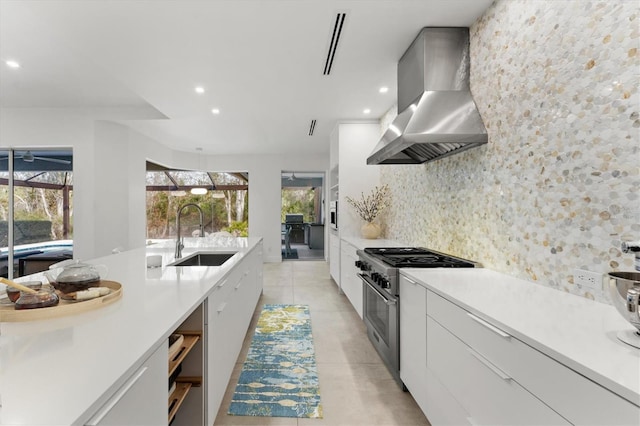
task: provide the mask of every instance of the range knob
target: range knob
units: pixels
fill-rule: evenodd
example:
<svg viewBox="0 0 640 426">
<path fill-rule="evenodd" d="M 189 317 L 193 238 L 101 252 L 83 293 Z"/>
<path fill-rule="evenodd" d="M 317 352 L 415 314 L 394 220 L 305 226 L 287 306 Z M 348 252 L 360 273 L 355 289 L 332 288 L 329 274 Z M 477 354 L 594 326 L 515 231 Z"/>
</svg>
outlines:
<svg viewBox="0 0 640 426">
<path fill-rule="evenodd" d="M 357 268 L 361 268 L 362 262 L 360 260 L 356 260 L 358 261 L 355 261 L 355 265 Z"/>
<path fill-rule="evenodd" d="M 379 283 L 381 277 L 380 277 L 379 273 L 374 272 L 374 273 L 371 274 L 371 278 L 375 283 Z"/>
<path fill-rule="evenodd" d="M 389 289 L 390 287 L 390 282 L 386 279 L 382 278 L 380 283 L 381 287 L 385 289 Z"/>
</svg>

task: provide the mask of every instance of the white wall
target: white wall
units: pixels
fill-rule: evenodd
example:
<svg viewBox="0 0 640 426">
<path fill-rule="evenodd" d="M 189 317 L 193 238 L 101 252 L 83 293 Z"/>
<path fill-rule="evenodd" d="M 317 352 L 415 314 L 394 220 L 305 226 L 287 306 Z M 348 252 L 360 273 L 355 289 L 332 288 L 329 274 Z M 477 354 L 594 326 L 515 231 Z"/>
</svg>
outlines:
<svg viewBox="0 0 640 426">
<path fill-rule="evenodd" d="M 72 147 L 74 155 L 74 206 L 73 215 L 74 237 L 74 254 L 76 258 L 88 259 L 109 254 L 116 247 L 128 249 L 144 245 L 146 234 L 145 187 L 146 160 L 150 160 L 170 167 L 210 171 L 241 171 L 249 173 L 249 235 L 264 238 L 265 262 L 280 262 L 280 230 L 281 170 L 312 171 L 326 171 L 328 167 L 328 155 L 249 155 L 227 156 L 199 155 L 171 150 L 127 127 L 108 120 L 120 118 L 112 111 L 57 109 L 1 109 L 0 114 L 0 147 Z"/>
<path fill-rule="evenodd" d="M 373 150 L 380 139 L 380 123 L 371 123 L 357 122 L 355 123 L 339 123 L 334 130 L 337 134 L 337 144 L 339 168 L 339 199 L 338 208 L 339 212 L 338 227 L 340 237 L 361 237 L 361 226 L 365 223 L 346 199 L 348 197 L 354 200 L 361 200 L 363 195 L 368 196 L 375 187 L 380 185 L 380 166 L 372 165 L 367 165 L 366 160 Z M 375 223 L 381 223 L 377 219 Z"/>
<path fill-rule="evenodd" d="M 90 213 L 94 211 L 93 200 L 96 175 L 93 173 L 94 166 L 93 121 L 88 119 L 84 113 L 78 111 L 65 109 L 0 109 L 0 146 L 9 148 L 16 147 L 47 148 L 59 147 L 72 148 L 74 153 L 74 174 L 73 225 L 74 233 L 77 237 L 74 242 L 74 249 L 76 253 L 82 253 L 84 258 L 94 254 L 93 244 L 95 237 L 94 219 Z"/>
</svg>

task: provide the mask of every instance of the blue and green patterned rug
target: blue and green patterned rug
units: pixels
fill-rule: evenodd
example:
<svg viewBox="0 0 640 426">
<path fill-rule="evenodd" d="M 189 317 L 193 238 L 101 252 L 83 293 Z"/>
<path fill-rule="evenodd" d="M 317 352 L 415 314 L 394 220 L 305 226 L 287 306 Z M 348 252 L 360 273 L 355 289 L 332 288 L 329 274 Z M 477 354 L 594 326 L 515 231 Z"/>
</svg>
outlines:
<svg viewBox="0 0 640 426">
<path fill-rule="evenodd" d="M 280 417 L 322 418 L 322 407 L 320 402 L 319 387 L 308 305 L 265 305 L 260 315 L 252 341 L 228 411 L 230 415 Z"/>
</svg>

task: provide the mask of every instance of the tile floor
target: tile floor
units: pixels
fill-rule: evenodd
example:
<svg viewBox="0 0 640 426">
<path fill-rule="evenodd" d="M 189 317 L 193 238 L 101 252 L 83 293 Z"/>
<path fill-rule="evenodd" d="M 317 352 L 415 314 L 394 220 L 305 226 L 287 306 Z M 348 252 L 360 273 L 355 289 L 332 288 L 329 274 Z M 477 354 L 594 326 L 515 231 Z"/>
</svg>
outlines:
<svg viewBox="0 0 640 426">
<path fill-rule="evenodd" d="M 324 255 L 324 249 L 310 249 L 308 245 L 304 244 L 297 244 L 293 243 L 289 246 L 293 249 L 296 249 L 298 254 L 298 259 L 282 259 L 287 261 L 292 260 L 324 260 L 325 256 Z M 282 248 L 284 249 L 284 245 Z"/>
<path fill-rule="evenodd" d="M 329 275 L 328 264 L 324 261 L 296 261 L 264 264 L 264 290 L 256 311 L 215 422 L 215 426 L 232 425 L 354 425 L 417 425 L 430 425 L 409 393 L 402 392 L 384 366 L 367 337 L 364 325 L 346 297 L 339 293 L 336 285 Z M 226 413 L 250 343 L 255 323 L 263 305 L 269 303 L 293 303 L 309 305 L 310 310 L 324 415 L 324 419 L 308 419 L 230 416 Z"/>
</svg>

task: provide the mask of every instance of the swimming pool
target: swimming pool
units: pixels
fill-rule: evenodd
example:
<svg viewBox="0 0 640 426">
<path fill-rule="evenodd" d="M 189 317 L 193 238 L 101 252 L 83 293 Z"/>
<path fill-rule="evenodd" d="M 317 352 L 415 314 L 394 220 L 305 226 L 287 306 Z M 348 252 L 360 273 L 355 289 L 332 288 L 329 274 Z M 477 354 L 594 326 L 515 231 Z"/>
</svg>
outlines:
<svg viewBox="0 0 640 426">
<path fill-rule="evenodd" d="M 13 276 L 16 277 L 33 273 L 48 269 L 50 265 L 73 257 L 73 240 L 59 240 L 55 241 L 50 241 L 19 245 L 14 247 L 13 264 Z M 9 269 L 9 254 L 7 246 L 0 249 L 0 276 L 4 277 L 8 277 Z"/>
<path fill-rule="evenodd" d="M 20 245 L 14 246 L 14 259 L 17 259 L 34 254 L 57 252 L 65 250 L 73 251 L 73 240 L 57 240 L 55 241 L 50 241 Z M 0 248 L 0 260 L 6 260 L 8 257 L 8 247 Z"/>
</svg>

